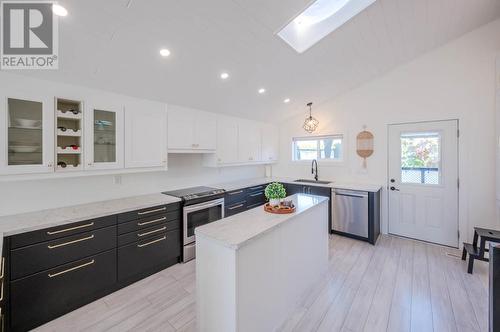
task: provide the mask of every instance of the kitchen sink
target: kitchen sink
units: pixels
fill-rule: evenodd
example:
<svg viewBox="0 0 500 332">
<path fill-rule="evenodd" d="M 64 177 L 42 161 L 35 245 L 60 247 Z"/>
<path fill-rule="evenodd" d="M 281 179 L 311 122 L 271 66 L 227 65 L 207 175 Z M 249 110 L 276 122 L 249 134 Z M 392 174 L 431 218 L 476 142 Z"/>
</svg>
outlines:
<svg viewBox="0 0 500 332">
<path fill-rule="evenodd" d="M 304 182 L 309 183 L 324 184 L 328 184 L 332 182 L 330 181 L 313 180 L 309 179 L 296 179 L 298 180 L 294 180 L 294 182 Z"/>
</svg>

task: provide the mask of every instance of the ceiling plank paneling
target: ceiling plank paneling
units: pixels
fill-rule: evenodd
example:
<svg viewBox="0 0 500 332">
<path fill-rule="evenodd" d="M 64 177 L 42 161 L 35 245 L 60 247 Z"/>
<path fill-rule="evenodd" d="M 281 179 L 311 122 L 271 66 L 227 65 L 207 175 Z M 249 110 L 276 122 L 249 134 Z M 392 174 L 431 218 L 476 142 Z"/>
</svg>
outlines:
<svg viewBox="0 0 500 332">
<path fill-rule="evenodd" d="M 61 0 L 60 3 L 68 9 L 70 15 L 60 20 L 60 69 L 56 71 L 26 71 L 20 74 L 109 90 L 140 97 L 251 118 L 284 117 L 303 112 L 305 103 L 311 101 L 320 104 L 393 69 L 500 16 L 500 0 L 378 0 L 368 8 L 302 54 L 298 54 L 274 34 L 313 1 L 311 0 L 190 0 L 176 1 L 154 0 Z M 160 47 L 167 47 L 173 52 L 169 58 L 161 58 L 158 53 Z M 218 76 L 222 70 L 227 70 L 231 75 L 228 81 L 222 82 Z M 264 96 L 256 92 L 262 85 L 268 90 Z M 282 102 L 286 96 L 293 101 L 286 105 Z"/>
</svg>

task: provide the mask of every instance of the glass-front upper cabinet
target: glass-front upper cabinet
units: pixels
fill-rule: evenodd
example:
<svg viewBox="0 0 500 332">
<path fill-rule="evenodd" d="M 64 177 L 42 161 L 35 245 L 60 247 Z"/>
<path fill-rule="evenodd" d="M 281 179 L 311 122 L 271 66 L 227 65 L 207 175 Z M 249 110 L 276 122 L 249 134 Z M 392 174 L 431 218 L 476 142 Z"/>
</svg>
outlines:
<svg viewBox="0 0 500 332">
<path fill-rule="evenodd" d="M 123 107 L 119 106 L 93 106 L 88 112 L 86 128 L 87 134 L 86 169 L 106 169 L 119 168 L 123 167 L 123 140 L 124 136 L 123 111 Z"/>
<path fill-rule="evenodd" d="M 2 136 L 1 152 L 2 156 L 0 160 L 1 165 L 0 170 L 1 174 L 22 174 L 51 172 L 54 170 L 53 165 L 53 113 L 51 112 L 50 99 L 8 95 L 4 97 L 4 104 L 2 108 L 2 114 L 0 123 L 6 134 Z"/>
</svg>

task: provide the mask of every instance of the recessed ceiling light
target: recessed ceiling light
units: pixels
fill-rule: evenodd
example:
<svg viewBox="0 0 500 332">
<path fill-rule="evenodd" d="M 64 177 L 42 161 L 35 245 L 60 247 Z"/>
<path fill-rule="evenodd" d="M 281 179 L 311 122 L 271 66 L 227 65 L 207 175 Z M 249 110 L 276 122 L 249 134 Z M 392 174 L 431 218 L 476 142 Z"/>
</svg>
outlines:
<svg viewBox="0 0 500 332">
<path fill-rule="evenodd" d="M 229 78 L 229 74 L 226 72 L 224 72 L 220 74 L 220 78 L 224 80 L 228 78 Z"/>
<path fill-rule="evenodd" d="M 258 91 L 259 94 L 264 94 L 266 91 L 266 89 L 262 88 L 261 87 Z"/>
<path fill-rule="evenodd" d="M 318 42 L 323 38 L 344 24 L 377 0 L 316 0 L 280 31 L 278 33 L 279 36 L 300 54 Z"/>
<path fill-rule="evenodd" d="M 160 51 L 160 55 L 164 57 L 168 57 L 171 53 L 168 49 L 161 49 Z"/>
<path fill-rule="evenodd" d="M 289 103 L 290 102 L 290 98 L 287 98 L 282 101 L 285 103 Z"/>
<path fill-rule="evenodd" d="M 65 17 L 63 16 L 67 16 L 68 12 L 63 6 L 57 4 L 53 4 L 52 6 L 52 10 L 55 15 Z"/>
</svg>

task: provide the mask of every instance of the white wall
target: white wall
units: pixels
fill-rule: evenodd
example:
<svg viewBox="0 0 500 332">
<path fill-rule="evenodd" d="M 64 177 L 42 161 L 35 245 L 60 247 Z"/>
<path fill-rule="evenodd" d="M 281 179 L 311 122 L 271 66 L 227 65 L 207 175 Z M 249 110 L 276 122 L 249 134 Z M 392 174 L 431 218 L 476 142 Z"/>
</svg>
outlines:
<svg viewBox="0 0 500 332">
<path fill-rule="evenodd" d="M 459 218 L 462 240 L 470 238 L 473 225 L 500 227 L 496 217 L 495 197 L 495 58 L 500 52 L 500 19 L 466 35 L 403 66 L 399 67 L 385 75 L 329 102 L 315 107 L 312 114 L 321 122 L 317 134 L 342 133 L 347 139 L 345 152 L 346 162 L 337 166 L 319 165 L 320 178 L 348 181 L 378 183 L 385 186 L 387 175 L 387 125 L 393 123 L 450 119 L 459 119 L 461 132 L 459 152 L 459 166 L 461 182 Z M 310 165 L 291 163 L 291 136 L 306 136 L 301 126 L 306 114 L 302 116 L 293 118 L 281 127 L 280 163 L 273 167 L 273 174 L 300 177 L 310 177 Z M 361 160 L 355 153 L 355 137 L 365 124 L 375 137 L 375 152 L 368 160 L 368 170 L 362 171 Z M 383 190 L 382 231 L 387 233 L 387 198 Z"/>
<path fill-rule="evenodd" d="M 168 171 L 127 174 L 121 175 L 121 184 L 115 184 L 114 175 L 89 176 L 74 178 L 65 178 L 7 182 L 0 182 L 0 215 L 7 215 L 11 214 L 96 201 L 150 193 L 155 193 L 167 190 L 200 185 L 204 185 L 248 178 L 263 177 L 265 173 L 264 166 L 229 167 L 220 169 L 202 167 L 202 155 L 185 155 L 169 154 Z M 129 102 L 141 100 L 118 94 L 72 85 L 34 79 L 24 76 L 8 73 L 1 71 L 0 76 L 0 96 L 17 91 L 22 95 L 33 93 L 44 96 L 68 98 L 82 101 L 96 100 L 106 103 L 115 103 L 123 105 Z M 0 135 L 6 135 L 1 127 Z"/>
</svg>

